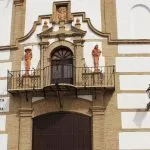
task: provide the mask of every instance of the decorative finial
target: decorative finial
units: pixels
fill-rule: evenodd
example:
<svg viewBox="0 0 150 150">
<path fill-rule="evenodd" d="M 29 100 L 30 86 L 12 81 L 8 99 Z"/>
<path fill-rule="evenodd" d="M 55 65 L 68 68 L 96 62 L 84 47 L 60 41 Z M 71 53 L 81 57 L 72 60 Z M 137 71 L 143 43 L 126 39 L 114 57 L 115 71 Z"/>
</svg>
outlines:
<svg viewBox="0 0 150 150">
<path fill-rule="evenodd" d="M 44 31 L 48 29 L 48 25 L 47 21 L 44 21 L 43 30 Z"/>
<path fill-rule="evenodd" d="M 75 26 L 78 28 L 80 28 L 81 24 L 80 23 L 80 19 L 78 17 L 76 20 Z"/>
<path fill-rule="evenodd" d="M 76 20 L 77 25 L 78 24 L 80 24 L 80 19 L 78 17 Z"/>
</svg>

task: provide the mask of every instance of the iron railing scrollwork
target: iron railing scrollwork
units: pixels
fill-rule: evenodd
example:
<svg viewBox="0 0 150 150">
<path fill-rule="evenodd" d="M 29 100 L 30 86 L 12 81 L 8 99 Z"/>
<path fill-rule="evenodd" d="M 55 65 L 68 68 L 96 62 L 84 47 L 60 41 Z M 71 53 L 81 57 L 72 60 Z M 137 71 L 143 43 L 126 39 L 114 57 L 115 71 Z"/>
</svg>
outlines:
<svg viewBox="0 0 150 150">
<path fill-rule="evenodd" d="M 58 65 L 48 66 L 43 69 L 30 70 L 28 75 L 26 75 L 26 71 L 25 70 L 15 71 L 8 71 L 8 77 L 7 75 L 8 83 L 8 91 L 11 90 L 18 90 L 37 89 L 43 89 L 44 87 L 51 86 L 51 85 L 56 83 L 61 84 L 70 84 L 76 87 L 114 87 L 115 81 L 115 70 L 114 66 L 103 66 L 99 67 L 99 70 L 95 72 L 93 67 L 75 67 L 71 65 L 65 65 Z"/>
</svg>

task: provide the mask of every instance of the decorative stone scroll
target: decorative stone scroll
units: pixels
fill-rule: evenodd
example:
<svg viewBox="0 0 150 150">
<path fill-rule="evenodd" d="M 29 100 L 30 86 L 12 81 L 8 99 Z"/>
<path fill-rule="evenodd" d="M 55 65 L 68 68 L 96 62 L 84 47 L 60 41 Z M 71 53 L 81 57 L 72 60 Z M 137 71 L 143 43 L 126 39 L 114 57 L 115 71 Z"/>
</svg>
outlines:
<svg viewBox="0 0 150 150">
<path fill-rule="evenodd" d="M 65 22 L 66 23 L 71 22 L 73 21 L 73 17 L 71 13 L 71 3 L 69 2 L 54 2 L 53 5 L 53 9 L 52 22 L 55 23 Z"/>
</svg>

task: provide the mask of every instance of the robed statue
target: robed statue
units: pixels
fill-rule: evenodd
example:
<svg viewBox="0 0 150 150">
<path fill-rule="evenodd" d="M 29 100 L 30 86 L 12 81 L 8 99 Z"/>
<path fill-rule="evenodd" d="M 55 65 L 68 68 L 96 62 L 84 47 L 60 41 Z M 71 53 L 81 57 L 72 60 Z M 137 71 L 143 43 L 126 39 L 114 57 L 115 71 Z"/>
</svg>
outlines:
<svg viewBox="0 0 150 150">
<path fill-rule="evenodd" d="M 92 53 L 94 64 L 94 71 L 97 72 L 99 71 L 99 58 L 102 52 L 101 51 L 98 47 L 98 45 L 95 45 L 94 50 L 93 48 Z"/>
</svg>

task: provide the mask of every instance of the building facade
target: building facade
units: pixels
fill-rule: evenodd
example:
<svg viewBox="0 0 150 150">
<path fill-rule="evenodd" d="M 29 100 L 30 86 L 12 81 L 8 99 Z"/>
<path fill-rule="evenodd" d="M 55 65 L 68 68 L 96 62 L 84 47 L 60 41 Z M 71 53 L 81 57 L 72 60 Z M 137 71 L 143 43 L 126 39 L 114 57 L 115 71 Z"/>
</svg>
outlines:
<svg viewBox="0 0 150 150">
<path fill-rule="evenodd" d="M 148 87 L 150 80 L 150 70 L 149 66 L 150 58 L 150 36 L 149 32 L 150 20 L 150 4 L 149 0 L 124 0 L 79 0 L 70 0 L 66 1 L 60 0 L 1 0 L 0 3 L 0 103 L 0 150 L 101 150 L 143 150 L 150 149 L 150 112 L 145 110 L 149 100 L 145 92 Z"/>
</svg>

